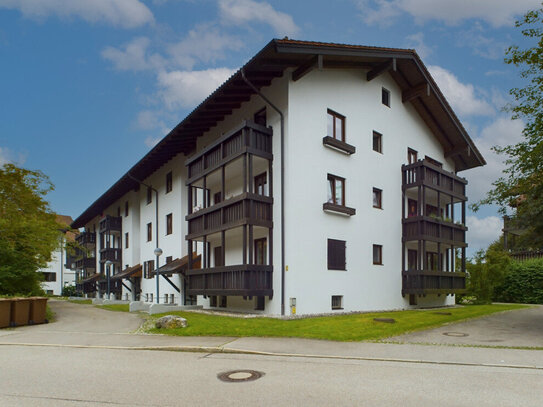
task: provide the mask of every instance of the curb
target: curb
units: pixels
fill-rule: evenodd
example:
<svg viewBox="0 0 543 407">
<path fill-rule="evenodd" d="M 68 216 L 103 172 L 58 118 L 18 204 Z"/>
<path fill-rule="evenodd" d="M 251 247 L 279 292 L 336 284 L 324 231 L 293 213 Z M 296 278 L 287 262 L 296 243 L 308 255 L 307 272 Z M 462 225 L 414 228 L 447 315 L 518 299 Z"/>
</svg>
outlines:
<svg viewBox="0 0 543 407">
<path fill-rule="evenodd" d="M 324 355 L 312 354 L 282 353 L 219 347 L 183 346 L 120 346 L 96 345 L 45 344 L 35 343 L 4 343 L 0 342 L 0 346 L 50 347 L 67 348 L 92 349 L 128 350 L 145 351 L 167 351 L 216 354 L 220 353 L 229 354 L 239 354 L 274 357 L 309 358 L 316 359 L 349 360 L 404 363 L 417 364 L 443 365 L 477 367 L 505 368 L 518 369 L 543 370 L 543 366 L 484 363 L 444 361 L 437 361 L 418 359 L 387 358 L 355 356 Z"/>
</svg>

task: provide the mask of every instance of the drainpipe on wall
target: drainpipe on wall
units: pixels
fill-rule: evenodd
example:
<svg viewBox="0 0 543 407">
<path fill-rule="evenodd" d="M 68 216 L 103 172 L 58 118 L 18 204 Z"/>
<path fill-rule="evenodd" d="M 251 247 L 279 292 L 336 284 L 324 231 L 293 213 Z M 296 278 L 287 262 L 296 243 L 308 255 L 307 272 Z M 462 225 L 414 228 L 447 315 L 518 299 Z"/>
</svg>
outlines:
<svg viewBox="0 0 543 407">
<path fill-rule="evenodd" d="M 280 142 L 281 160 L 280 164 L 281 180 L 281 250 L 281 315 L 285 316 L 285 298 L 284 294 L 285 290 L 285 250 L 284 205 L 284 116 L 281 110 L 278 108 L 247 79 L 243 68 L 242 67 L 241 72 L 242 77 L 246 84 L 268 104 L 280 115 Z"/>
</svg>

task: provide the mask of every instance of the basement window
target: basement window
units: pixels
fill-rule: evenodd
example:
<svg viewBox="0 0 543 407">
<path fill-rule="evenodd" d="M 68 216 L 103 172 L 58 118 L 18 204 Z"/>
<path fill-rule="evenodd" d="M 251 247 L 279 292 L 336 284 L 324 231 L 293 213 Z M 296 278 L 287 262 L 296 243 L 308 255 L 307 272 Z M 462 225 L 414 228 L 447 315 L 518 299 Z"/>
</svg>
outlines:
<svg viewBox="0 0 543 407">
<path fill-rule="evenodd" d="M 331 309 L 334 310 L 342 310 L 343 308 L 343 296 L 339 295 L 333 295 L 331 298 Z"/>
</svg>

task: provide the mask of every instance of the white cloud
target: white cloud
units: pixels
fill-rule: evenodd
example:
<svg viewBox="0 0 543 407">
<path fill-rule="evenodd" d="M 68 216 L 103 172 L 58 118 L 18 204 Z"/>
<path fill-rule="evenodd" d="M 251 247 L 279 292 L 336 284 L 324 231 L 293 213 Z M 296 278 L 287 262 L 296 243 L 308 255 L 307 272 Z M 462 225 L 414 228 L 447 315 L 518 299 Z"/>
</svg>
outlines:
<svg viewBox="0 0 543 407">
<path fill-rule="evenodd" d="M 137 37 L 123 47 L 125 49 L 120 49 L 110 46 L 105 48 L 101 54 L 103 58 L 110 61 L 116 70 L 129 70 L 138 71 L 152 69 L 159 69 L 164 66 L 166 62 L 163 57 L 157 54 L 148 54 L 147 50 L 150 44 L 150 40 L 145 37 Z"/>
<path fill-rule="evenodd" d="M 147 147 L 152 148 L 162 140 L 163 136 L 158 136 L 154 137 L 152 136 L 148 136 L 145 140 L 144 142 Z"/>
<path fill-rule="evenodd" d="M 8 163 L 13 163 L 19 165 L 23 165 L 26 160 L 26 156 L 23 154 L 17 154 L 12 151 L 9 149 L 4 147 L 0 147 L 0 166 L 1 166 Z"/>
<path fill-rule="evenodd" d="M 197 71 L 182 71 L 160 72 L 158 75 L 159 95 L 167 108 L 171 110 L 181 107 L 185 108 L 189 107 L 193 107 L 198 103 L 202 101 L 236 71 L 226 68 L 214 68 L 212 69 Z"/>
<path fill-rule="evenodd" d="M 238 38 L 224 33 L 209 24 L 200 24 L 188 33 L 187 37 L 181 41 L 168 47 L 168 51 L 174 64 L 185 69 L 192 69 L 198 61 L 207 63 L 212 62 L 225 57 L 224 51 L 229 50 L 237 51 L 244 47 L 244 43 Z"/>
<path fill-rule="evenodd" d="M 458 115 L 470 116 L 468 115 L 479 116 L 495 115 L 495 111 L 491 105 L 479 95 L 475 88 L 472 84 L 464 84 L 460 82 L 456 76 L 444 68 L 437 66 L 429 66 L 428 68 L 436 82 L 448 101 Z"/>
<path fill-rule="evenodd" d="M 400 17 L 406 13 L 414 17 L 417 22 L 421 23 L 427 20 L 438 20 L 450 25 L 454 25 L 469 19 L 477 19 L 485 21 L 495 27 L 508 26 L 513 26 L 516 17 L 520 16 L 530 9 L 535 9 L 541 7 L 541 0 L 476 0 L 396 0 L 358 0 L 357 4 L 362 13 L 362 19 L 369 24 L 391 24 L 393 19 Z"/>
<path fill-rule="evenodd" d="M 466 216 L 466 225 L 468 228 L 466 239 L 469 245 L 470 251 L 476 251 L 480 249 L 486 249 L 489 245 L 500 237 L 503 226 L 503 219 L 497 216 L 490 216 L 482 218 L 479 218 L 475 216 Z"/>
<path fill-rule="evenodd" d="M 299 32 L 299 28 L 294 22 L 293 18 L 288 14 L 275 10 L 268 2 L 258 2 L 251 0 L 219 0 L 220 14 L 225 24 L 243 24 L 251 22 L 255 22 L 267 24 L 273 28 L 278 35 L 295 35 Z"/>
<path fill-rule="evenodd" d="M 426 59 L 433 51 L 431 47 L 427 46 L 424 42 L 424 35 L 422 32 L 418 32 L 418 33 L 406 36 L 407 44 L 407 48 L 414 48 L 419 56 L 423 59 Z"/>
<path fill-rule="evenodd" d="M 152 13 L 147 6 L 138 0 L 0 0 L 0 8 L 17 9 L 26 17 L 37 19 L 43 19 L 51 15 L 55 15 L 61 18 L 65 18 L 77 16 L 89 22 L 106 22 L 113 25 L 128 28 L 132 28 L 155 22 Z"/>
<path fill-rule="evenodd" d="M 474 137 L 474 142 L 487 162 L 487 165 L 469 170 L 465 175 L 468 179 L 467 194 L 470 198 L 470 202 L 475 202 L 483 198 L 492 187 L 492 183 L 500 177 L 505 166 L 504 165 L 505 156 L 499 155 L 490 149 L 497 145 L 503 146 L 514 144 L 521 140 L 524 123 L 522 120 L 512 120 L 504 116 L 500 116 L 483 129 L 478 137 Z"/>
</svg>

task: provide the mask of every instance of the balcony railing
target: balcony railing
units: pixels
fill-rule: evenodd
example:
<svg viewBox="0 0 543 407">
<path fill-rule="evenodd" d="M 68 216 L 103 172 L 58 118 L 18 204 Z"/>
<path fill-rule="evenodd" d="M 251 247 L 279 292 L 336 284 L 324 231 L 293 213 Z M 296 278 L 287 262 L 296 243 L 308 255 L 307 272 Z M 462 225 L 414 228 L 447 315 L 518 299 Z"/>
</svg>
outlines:
<svg viewBox="0 0 543 407">
<path fill-rule="evenodd" d="M 86 231 L 81 233 L 76 237 L 76 241 L 79 245 L 88 247 L 96 244 L 96 234 L 91 232 L 86 232 Z"/>
<path fill-rule="evenodd" d="M 403 241 L 424 240 L 438 242 L 453 245 L 459 247 L 466 247 L 465 238 L 465 233 L 468 229 L 464 225 L 456 224 L 442 219 L 425 216 L 415 216 L 403 220 Z"/>
<path fill-rule="evenodd" d="M 106 248 L 100 250 L 100 262 L 110 261 L 115 263 L 119 263 L 121 260 L 121 249 L 117 248 Z"/>
<path fill-rule="evenodd" d="M 224 164 L 247 152 L 270 159 L 272 158 L 272 129 L 248 121 L 244 121 L 241 126 L 226 134 L 191 158 L 186 161 L 188 169 L 188 178 L 187 185 L 191 183 L 195 180 L 215 170 Z"/>
<path fill-rule="evenodd" d="M 459 177 L 453 173 L 445 170 L 424 160 L 420 160 L 415 163 L 402 166 L 403 184 L 404 189 L 420 185 L 424 185 L 459 198 L 466 201 L 465 192 L 465 188 L 467 181 L 463 178 Z"/>
<path fill-rule="evenodd" d="M 402 272 L 402 295 L 413 294 L 418 294 L 422 295 L 429 294 L 457 294 L 466 292 L 465 279 L 466 273 L 460 272 L 433 271 L 425 270 L 410 270 Z"/>
<path fill-rule="evenodd" d="M 96 267 L 96 259 L 93 257 L 83 257 L 85 258 L 80 258 L 76 260 L 76 269 L 95 269 Z"/>
<path fill-rule="evenodd" d="M 273 296 L 273 266 L 263 265 L 234 265 L 187 271 L 188 282 L 187 295 L 213 295 L 236 296 Z"/>
<path fill-rule="evenodd" d="M 186 216 L 188 223 L 188 232 L 187 239 L 191 239 L 246 224 L 250 224 L 267 227 L 272 227 L 272 212 L 273 198 L 265 196 L 249 193 L 243 193 L 233 198 L 228 199 L 210 207 L 202 209 Z"/>
<path fill-rule="evenodd" d="M 115 217 L 108 215 L 107 215 L 100 221 L 99 228 L 100 233 L 101 233 L 108 232 L 106 233 L 115 232 L 120 232 L 122 229 L 122 218 L 120 217 Z"/>
</svg>

